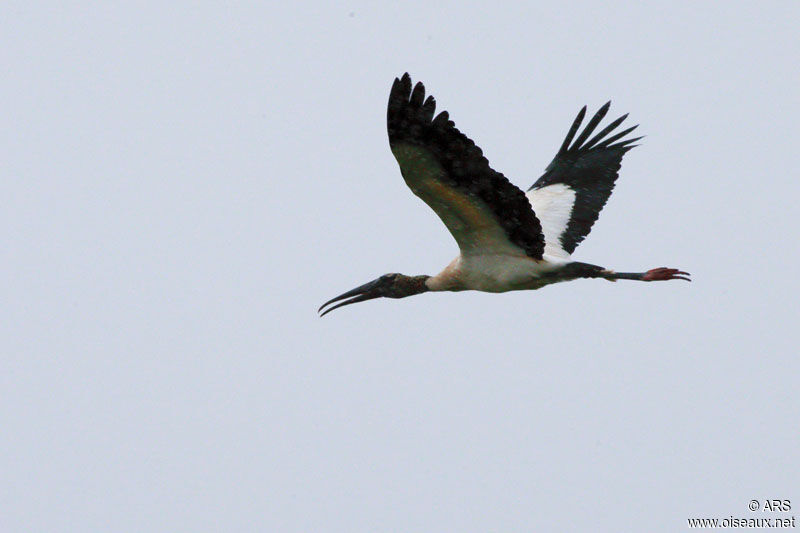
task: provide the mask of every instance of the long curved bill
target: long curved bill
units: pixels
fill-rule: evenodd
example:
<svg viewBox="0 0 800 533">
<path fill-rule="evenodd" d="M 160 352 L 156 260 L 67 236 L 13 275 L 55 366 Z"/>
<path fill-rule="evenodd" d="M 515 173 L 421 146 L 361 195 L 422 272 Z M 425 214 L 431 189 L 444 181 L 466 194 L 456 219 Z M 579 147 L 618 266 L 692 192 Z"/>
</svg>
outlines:
<svg viewBox="0 0 800 533">
<path fill-rule="evenodd" d="M 377 290 L 379 286 L 380 279 L 377 279 L 355 288 L 340 295 L 324 303 L 317 311 L 321 313 L 320 317 L 338 308 L 343 306 L 368 300 L 380 297 L 381 293 Z M 328 308 L 323 313 L 322 309 L 333 303 L 341 301 L 345 300 L 338 304 Z M 345 299 L 350 298 L 349 301 Z"/>
</svg>

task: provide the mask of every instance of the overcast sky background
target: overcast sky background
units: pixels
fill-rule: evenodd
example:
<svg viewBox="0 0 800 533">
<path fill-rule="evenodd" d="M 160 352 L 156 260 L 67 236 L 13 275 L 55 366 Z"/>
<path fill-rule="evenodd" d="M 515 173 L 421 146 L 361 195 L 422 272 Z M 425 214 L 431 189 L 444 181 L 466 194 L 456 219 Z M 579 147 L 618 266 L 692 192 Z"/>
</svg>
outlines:
<svg viewBox="0 0 800 533">
<path fill-rule="evenodd" d="M 534 3 L 504 7 L 458 2 L 202 5 L 196 3 L 128 5 L 3 2 L 0 36 L 0 198 L 0 531 L 681 531 L 689 517 L 768 517 L 800 515 L 800 365 L 798 319 L 798 29 L 799 2 Z M 315 309 L 325 300 L 387 272 L 435 274 L 458 253 L 455 243 L 431 210 L 408 191 L 388 147 L 384 115 L 391 81 L 406 71 L 422 82 L 501 172 L 526 189 L 551 159 L 579 108 L 613 100 L 610 119 L 627 112 L 647 138 L 626 156 L 617 189 L 575 258 L 622 271 L 672 265 L 692 272 L 694 283 L 649 284 L 584 280 L 532 292 L 433 294 L 353 305 L 319 320 Z M 750 513 L 746 504 L 753 498 L 792 499 L 790 514 Z"/>
</svg>

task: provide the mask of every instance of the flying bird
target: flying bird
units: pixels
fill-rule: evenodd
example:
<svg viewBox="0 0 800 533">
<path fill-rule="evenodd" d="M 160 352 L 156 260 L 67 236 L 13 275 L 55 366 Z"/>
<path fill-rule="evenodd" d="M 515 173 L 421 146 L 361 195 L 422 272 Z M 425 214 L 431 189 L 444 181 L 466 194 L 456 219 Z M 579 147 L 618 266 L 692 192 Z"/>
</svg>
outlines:
<svg viewBox="0 0 800 533">
<path fill-rule="evenodd" d="M 430 291 L 451 291 L 474 290 L 497 293 L 515 290 L 535 290 L 550 284 L 584 278 L 599 278 L 610 280 L 664 281 L 677 279 L 689 281 L 689 274 L 678 269 L 662 267 L 642 272 L 616 272 L 597 265 L 572 261 L 571 254 L 589 233 L 614 188 L 623 156 L 641 137 L 623 139 L 638 126 L 611 134 L 627 118 L 627 114 L 613 121 L 590 138 L 610 108 L 610 101 L 601 107 L 578 134 L 587 110 L 585 105 L 579 112 L 554 158 L 540 178 L 524 193 L 500 173 L 492 169 L 478 146 L 456 128 L 447 111 L 435 115 L 436 104 L 433 96 L 425 97 L 425 88 L 420 81 L 414 87 L 407 72 L 393 83 L 389 97 L 387 117 L 389 144 L 407 186 L 437 214 L 455 239 L 460 251 L 458 256 L 438 274 L 409 276 L 396 273 L 387 274 L 331 299 L 320 307 L 321 317 L 338 307 L 381 297 L 400 298 Z"/>
</svg>

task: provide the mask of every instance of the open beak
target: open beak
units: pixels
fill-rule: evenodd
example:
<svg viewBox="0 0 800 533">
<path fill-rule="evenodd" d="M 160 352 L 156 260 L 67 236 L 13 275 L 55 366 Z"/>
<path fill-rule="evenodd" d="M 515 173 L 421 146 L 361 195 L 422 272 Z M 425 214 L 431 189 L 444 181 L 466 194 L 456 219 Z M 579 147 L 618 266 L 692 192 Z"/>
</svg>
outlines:
<svg viewBox="0 0 800 533">
<path fill-rule="evenodd" d="M 344 300 L 346 300 L 325 310 L 320 316 L 321 317 L 333 310 L 343 306 L 368 300 L 380 297 L 383 295 L 381 290 L 382 280 L 379 278 L 355 288 L 332 299 L 323 304 L 318 310 L 318 312 L 322 311 L 327 305 Z"/>
</svg>

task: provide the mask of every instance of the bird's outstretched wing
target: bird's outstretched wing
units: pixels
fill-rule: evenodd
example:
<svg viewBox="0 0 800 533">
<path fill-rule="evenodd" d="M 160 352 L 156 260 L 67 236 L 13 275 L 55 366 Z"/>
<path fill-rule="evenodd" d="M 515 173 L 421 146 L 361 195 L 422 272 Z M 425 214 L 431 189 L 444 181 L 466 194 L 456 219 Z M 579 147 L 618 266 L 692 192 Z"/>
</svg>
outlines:
<svg viewBox="0 0 800 533">
<path fill-rule="evenodd" d="M 589 137 L 606 114 L 610 106 L 609 102 L 600 108 L 577 138 L 573 140 L 586 113 L 586 106 L 580 110 L 558 152 L 543 174 L 528 191 L 527 195 L 542 223 L 545 240 L 545 254 L 568 257 L 582 240 L 587 236 L 614 188 L 623 156 L 640 137 L 618 141 L 638 126 L 634 126 L 605 138 L 626 119 L 627 114 L 615 120 L 590 139 Z"/>
<path fill-rule="evenodd" d="M 493 170 L 476 144 L 457 129 L 445 110 L 434 118 L 435 100 L 431 95 L 426 98 L 423 84 L 418 82 L 414 88 L 407 72 L 401 79 L 395 79 L 390 93 L 387 115 L 388 132 L 391 150 L 398 162 L 403 176 L 409 188 L 435 211 L 457 241 L 462 254 L 500 254 L 525 255 L 541 260 L 544 248 L 544 239 L 541 226 L 525 194 L 500 173 Z"/>
</svg>

